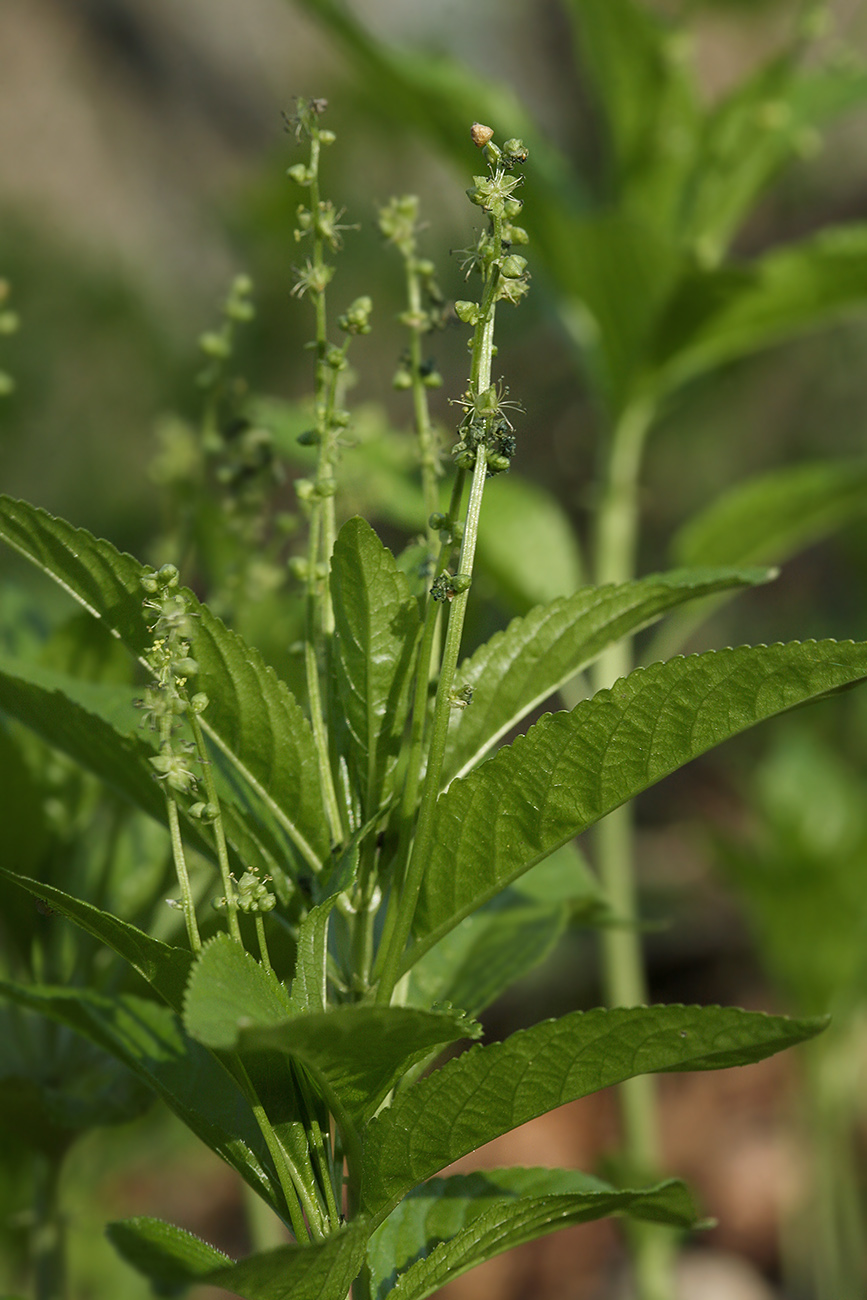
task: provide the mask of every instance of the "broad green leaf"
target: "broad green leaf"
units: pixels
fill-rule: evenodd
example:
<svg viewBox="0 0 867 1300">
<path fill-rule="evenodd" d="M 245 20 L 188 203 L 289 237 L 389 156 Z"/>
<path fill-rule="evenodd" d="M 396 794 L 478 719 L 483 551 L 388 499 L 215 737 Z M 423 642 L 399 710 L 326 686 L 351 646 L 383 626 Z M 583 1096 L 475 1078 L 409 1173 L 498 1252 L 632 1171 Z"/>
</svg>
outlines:
<svg viewBox="0 0 867 1300">
<path fill-rule="evenodd" d="M 124 1259 L 153 1282 L 156 1290 L 206 1283 L 222 1287 L 247 1300 L 344 1300 L 363 1262 L 367 1228 L 362 1221 L 352 1223 L 319 1244 L 283 1246 L 273 1251 L 259 1253 L 237 1263 L 184 1230 L 152 1218 L 138 1218 L 109 1224 L 106 1234 Z"/>
<path fill-rule="evenodd" d="M 334 1113 L 345 1115 L 356 1127 L 367 1120 L 402 1075 L 420 1061 L 427 1059 L 433 1051 L 465 1038 L 479 1037 L 481 1027 L 455 1010 L 425 1011 L 408 1007 L 383 1007 L 371 1005 L 352 1005 L 291 1018 L 281 1025 L 242 1027 L 238 1034 L 238 1049 L 245 1053 L 272 1049 L 300 1062 L 316 1080 Z"/>
<path fill-rule="evenodd" d="M 739 483 L 720 496 L 679 530 L 672 543 L 672 555 L 679 564 L 705 564 L 778 562 L 867 512 L 867 464 L 862 460 L 832 462 L 824 461 L 792 466 Z"/>
<path fill-rule="evenodd" d="M 0 992 L 14 1002 L 68 1026 L 126 1065 L 138 1078 L 159 1095 L 188 1128 L 238 1172 L 279 1214 L 286 1215 L 280 1184 L 248 1104 L 231 1076 L 205 1048 L 186 1035 L 176 1014 L 160 1004 L 131 995 L 117 995 L 110 998 L 88 990 L 18 985 L 0 980 Z"/>
<path fill-rule="evenodd" d="M 312 733 L 296 701 L 257 652 L 228 629 L 188 592 L 195 627 L 193 654 L 199 666 L 194 688 L 207 694 L 211 703 L 201 719 L 204 730 L 231 767 L 240 775 L 310 868 L 317 870 L 330 851 Z M 130 651 L 141 658 L 150 641 L 140 582 L 144 567 L 106 542 L 24 502 L 0 496 L 0 537 L 54 580 L 121 639 Z"/>
<path fill-rule="evenodd" d="M 486 490 L 476 556 L 481 569 L 496 583 L 498 591 L 517 612 L 524 612 L 534 605 L 572 594 L 581 582 L 581 558 L 573 528 L 563 508 L 550 492 L 516 474 L 496 478 Z"/>
<path fill-rule="evenodd" d="M 682 280 L 659 323 L 648 359 L 647 385 L 654 393 L 669 391 L 691 379 L 718 366 L 824 326 L 847 315 L 864 312 L 867 301 L 867 223 L 830 227 L 803 241 L 773 251 L 746 265 L 724 267 L 714 272 L 692 272 Z"/>
<path fill-rule="evenodd" d="M 456 1159 L 533 1118 L 570 1101 L 639 1074 L 724 1068 L 752 1063 L 814 1035 L 824 1027 L 823 1019 L 791 1020 L 733 1008 L 664 1006 L 576 1012 L 517 1032 L 503 1042 L 473 1048 L 401 1092 L 370 1124 L 366 1133 L 362 1192 L 364 1208 L 380 1222 L 398 1202 L 403 1194 Z"/>
<path fill-rule="evenodd" d="M 721 650 L 648 665 L 577 705 L 571 712 L 545 715 L 529 732 L 452 786 L 438 799 L 432 842 L 415 922 L 416 937 L 424 942 L 406 959 L 408 965 L 447 930 L 552 851 L 621 804 L 702 753 L 769 717 L 867 678 L 867 643 L 825 641 Z"/>
<path fill-rule="evenodd" d="M 174 1010 L 181 1012 L 185 987 L 193 961 L 192 953 L 166 944 L 115 916 L 49 885 L 25 877 L 0 867 L 0 873 L 47 904 L 55 911 L 73 921 L 87 932 L 111 948 L 134 968 Z"/>
<path fill-rule="evenodd" d="M 455 710 L 450 727 L 444 764 L 444 782 L 468 773 L 488 751 L 536 707 L 616 641 L 644 627 L 682 603 L 717 592 L 762 583 L 774 575 L 768 570 L 697 569 L 650 576 L 627 584 L 585 588 L 532 611 L 486 642 L 461 666 L 457 685 L 472 687 L 472 704 L 464 710 Z"/>
<path fill-rule="evenodd" d="M 621 1213 L 684 1228 L 695 1226 L 696 1214 L 685 1185 L 673 1179 L 649 1188 L 618 1190 L 584 1173 L 559 1169 L 510 1168 L 430 1180 L 409 1194 L 372 1236 L 368 1249 L 368 1262 L 371 1268 L 373 1299 L 423 1300 L 451 1279 L 505 1250 L 567 1226 Z"/>
<path fill-rule="evenodd" d="M 388 794 L 405 726 L 420 621 L 417 602 L 391 554 L 367 522 L 356 516 L 343 525 L 336 540 L 331 562 L 331 594 L 335 617 L 334 660 L 337 687 L 351 741 L 353 764 L 365 818 L 373 816 Z"/>
<path fill-rule="evenodd" d="M 205 943 L 197 957 L 187 988 L 184 1006 L 184 1023 L 187 1034 L 214 1050 L 232 1050 L 237 1046 L 240 1027 L 250 1025 L 265 1027 L 283 1024 L 291 1015 L 288 995 L 273 971 L 266 969 L 237 942 L 226 934 L 220 934 Z"/>
</svg>

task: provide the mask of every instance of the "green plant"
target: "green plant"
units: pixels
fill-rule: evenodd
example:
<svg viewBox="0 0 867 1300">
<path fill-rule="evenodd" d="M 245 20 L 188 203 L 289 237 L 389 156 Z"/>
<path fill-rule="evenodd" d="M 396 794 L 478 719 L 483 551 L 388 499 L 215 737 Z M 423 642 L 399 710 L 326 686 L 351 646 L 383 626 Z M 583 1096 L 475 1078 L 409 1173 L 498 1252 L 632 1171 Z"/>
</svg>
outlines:
<svg viewBox="0 0 867 1300">
<path fill-rule="evenodd" d="M 321 124 L 321 101 L 301 101 L 291 126 L 309 143 L 309 158 L 289 171 L 304 191 L 297 231 L 310 250 L 295 287 L 315 308 L 315 393 L 311 415 L 295 429 L 312 469 L 295 484 L 308 541 L 290 565 L 301 592 L 282 591 L 273 554 L 263 594 L 300 638 L 302 672 L 286 666 L 304 708 L 256 649 L 183 586 L 171 561 L 156 570 L 32 506 L 2 498 L 0 535 L 77 600 L 105 631 L 131 654 L 143 705 L 99 663 L 79 669 L 88 634 L 76 622 L 43 663 L 7 658 L 0 674 L 0 706 L 169 830 L 183 929 L 164 936 L 66 888 L 7 870 L 4 875 L 115 952 L 136 983 L 55 982 L 23 958 L 1 987 L 12 1004 L 79 1032 L 156 1094 L 247 1181 L 292 1233 L 295 1242 L 236 1263 L 186 1233 L 150 1219 L 111 1225 L 119 1251 L 163 1290 L 208 1280 L 250 1297 L 420 1297 L 498 1251 L 563 1225 L 612 1213 L 688 1229 L 698 1216 L 682 1184 L 659 1179 L 646 1093 L 632 1093 L 632 1144 L 624 1184 L 615 1187 L 573 1170 L 515 1170 L 437 1178 L 455 1158 L 538 1114 L 598 1088 L 666 1071 L 749 1063 L 818 1032 L 822 1017 L 794 1020 L 717 1007 L 644 1007 L 625 819 L 606 822 L 601 891 L 571 843 L 575 836 L 684 763 L 763 719 L 867 678 L 867 644 L 831 641 L 739 648 L 668 660 L 631 672 L 622 647 L 633 633 L 683 605 L 768 581 L 767 568 L 699 567 L 633 579 L 637 453 L 662 392 L 698 366 L 695 356 L 725 357 L 726 319 L 685 331 L 680 308 L 664 326 L 678 338 L 653 371 L 642 356 L 622 381 L 597 553 L 600 583 L 532 609 L 461 662 L 462 623 L 471 593 L 484 494 L 496 494 L 514 449 L 516 408 L 492 368 L 497 304 L 520 301 L 528 287 L 519 183 L 528 150 L 516 138 L 499 147 L 477 122 L 472 135 L 488 166 L 467 192 L 488 220 L 465 264 L 482 281 L 478 300 L 459 300 L 454 310 L 473 335 L 448 499 L 440 500 L 440 459 L 424 396 L 438 376 L 424 360 L 420 340 L 443 314 L 433 267 L 417 253 L 417 209 L 410 198 L 388 204 L 379 224 L 406 262 L 408 342 L 396 382 L 412 394 L 423 486 L 402 491 L 416 502 L 424 535 L 396 559 L 362 517 L 337 525 L 348 345 L 370 329 L 371 300 L 360 297 L 339 317 L 343 343 L 331 342 L 326 301 L 342 230 L 338 212 L 319 193 L 319 153 L 334 140 Z M 164 439 L 163 479 L 207 529 L 178 528 L 188 563 L 206 571 L 222 613 L 242 621 L 275 448 L 298 413 L 249 401 L 227 377 L 231 330 L 202 337 L 209 361 L 201 437 L 177 428 Z M 475 1016 L 551 949 L 572 908 L 588 923 L 604 918 L 611 1009 L 569 1014 L 436 1065 L 446 1047 L 481 1034 Z M 490 755 L 505 735 L 589 668 L 601 688 Z M 673 296 L 716 292 L 692 247 Z M 666 1283 L 656 1244 L 639 1247 L 644 1295 Z M 244 323 L 247 286 L 235 285 L 226 320 Z M 27 742 L 11 729 L 10 771 Z M 364 445 L 351 454 L 372 470 L 376 453 Z M 563 213 L 543 200 L 539 229 Z M 219 914 L 207 911 L 216 864 Z M 833 307 L 857 301 L 848 281 Z M 265 435 L 256 417 L 268 409 L 275 427 Z M 221 550 L 215 518 L 235 540 Z M 804 307 L 791 309 L 790 329 L 804 323 Z M 737 347 L 758 344 L 745 326 Z"/>
</svg>

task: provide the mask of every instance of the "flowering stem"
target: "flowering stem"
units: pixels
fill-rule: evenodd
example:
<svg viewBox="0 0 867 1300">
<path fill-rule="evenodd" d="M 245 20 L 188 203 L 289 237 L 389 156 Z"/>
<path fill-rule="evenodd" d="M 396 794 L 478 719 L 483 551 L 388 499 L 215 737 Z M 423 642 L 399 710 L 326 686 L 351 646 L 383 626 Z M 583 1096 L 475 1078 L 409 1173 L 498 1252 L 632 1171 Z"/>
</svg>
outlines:
<svg viewBox="0 0 867 1300">
<path fill-rule="evenodd" d="M 233 939 L 238 943 L 242 943 L 238 919 L 238 908 L 235 887 L 231 873 L 220 805 L 212 770 L 210 759 L 208 755 L 198 714 L 194 706 L 190 706 L 187 711 L 203 775 L 203 779 L 208 803 L 215 814 L 212 826 L 226 904 L 229 931 Z"/>
</svg>

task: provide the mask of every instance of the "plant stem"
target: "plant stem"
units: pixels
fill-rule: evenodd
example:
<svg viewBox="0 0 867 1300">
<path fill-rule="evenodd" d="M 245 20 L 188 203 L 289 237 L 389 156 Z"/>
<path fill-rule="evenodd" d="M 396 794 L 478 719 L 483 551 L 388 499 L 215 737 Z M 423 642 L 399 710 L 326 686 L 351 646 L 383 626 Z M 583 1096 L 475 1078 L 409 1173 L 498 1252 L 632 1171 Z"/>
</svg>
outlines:
<svg viewBox="0 0 867 1300">
<path fill-rule="evenodd" d="M 66 1232 L 64 1219 L 60 1209 L 59 1184 L 63 1160 L 62 1156 L 40 1155 L 34 1158 L 34 1187 L 33 1210 L 34 1219 L 31 1238 L 35 1300 L 67 1300 Z"/>
<path fill-rule="evenodd" d="M 177 802 L 169 789 L 166 789 L 167 816 L 173 857 L 177 876 L 182 896 L 182 909 L 190 946 L 193 952 L 199 951 L 202 945 L 197 923 L 195 904 L 190 883 L 179 819 Z"/>
<path fill-rule="evenodd" d="M 231 872 L 218 795 L 199 717 L 194 708 L 189 707 L 187 713 L 193 734 L 202 772 L 208 802 L 212 808 L 217 810 L 212 826 L 226 905 L 229 930 L 231 937 L 238 943 L 242 942 L 238 918 L 238 907 L 234 883 Z"/>
<path fill-rule="evenodd" d="M 634 829 L 631 807 L 627 804 L 605 817 L 595 829 L 595 843 L 600 879 L 618 924 L 602 930 L 602 978 L 605 1000 L 608 1006 L 636 1006 L 648 1004 L 648 992 L 640 938 L 636 928 L 637 912 Z M 597 521 L 595 558 L 597 583 L 624 582 L 635 577 L 638 524 L 638 485 L 644 440 L 654 414 L 650 403 L 636 403 L 626 409 L 612 434 L 605 489 Z M 620 1085 L 619 1092 L 625 1158 L 629 1167 L 641 1176 L 653 1176 L 661 1163 L 655 1081 L 648 1075 L 639 1075 Z M 660 1230 L 642 1224 L 633 1236 L 638 1300 L 671 1300 L 673 1289 L 673 1241 Z M 600 656 L 591 673 L 594 690 L 606 689 L 633 667 L 631 640 L 623 639 Z"/>
</svg>

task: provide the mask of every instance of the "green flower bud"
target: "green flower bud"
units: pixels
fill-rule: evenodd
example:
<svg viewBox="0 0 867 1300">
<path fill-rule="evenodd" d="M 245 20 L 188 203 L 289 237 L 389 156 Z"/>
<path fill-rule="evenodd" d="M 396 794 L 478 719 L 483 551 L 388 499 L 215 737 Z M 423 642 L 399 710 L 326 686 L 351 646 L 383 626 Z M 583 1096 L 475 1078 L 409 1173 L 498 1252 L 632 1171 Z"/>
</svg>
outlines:
<svg viewBox="0 0 867 1300">
<path fill-rule="evenodd" d="M 504 258 L 501 264 L 501 273 L 504 277 L 512 279 L 518 278 L 524 274 L 527 266 L 527 259 L 517 254 L 511 254 Z"/>
<path fill-rule="evenodd" d="M 412 387 L 413 380 L 411 372 L 404 367 L 400 367 L 394 374 L 392 380 L 392 387 L 397 390 L 406 390 Z"/>
<path fill-rule="evenodd" d="M 435 369 L 422 373 L 422 382 L 425 387 L 431 389 L 439 389 L 443 384 L 443 376 Z"/>
<path fill-rule="evenodd" d="M 329 146 L 335 142 L 336 138 L 336 134 L 331 129 L 321 129 L 318 134 L 319 141 L 322 145 Z"/>
<path fill-rule="evenodd" d="M 318 480 L 316 484 L 316 492 L 319 497 L 324 498 L 329 498 L 334 496 L 337 491 L 337 482 L 335 478 L 331 477 L 325 477 Z"/>
<path fill-rule="evenodd" d="M 301 556 L 292 556 L 288 562 L 288 570 L 292 576 L 301 582 L 306 583 L 309 573 L 309 567 L 307 559 Z"/>
<path fill-rule="evenodd" d="M 308 429 L 301 433 L 296 440 L 299 445 L 304 446 L 312 446 L 319 445 L 321 440 L 318 432 L 314 429 Z"/>
<path fill-rule="evenodd" d="M 310 479 L 300 478 L 295 481 L 294 486 L 296 494 L 301 502 L 308 502 L 312 500 L 315 492 L 315 486 Z"/>
<path fill-rule="evenodd" d="M 190 704 L 192 709 L 196 714 L 200 714 L 204 712 L 208 706 L 209 702 L 209 698 L 205 692 L 198 692 L 191 697 Z"/>
<path fill-rule="evenodd" d="M 294 182 L 300 186 L 309 186 L 315 178 L 313 171 L 305 163 L 298 163 L 287 169 L 287 174 Z"/>
<path fill-rule="evenodd" d="M 200 348 L 206 355 L 216 359 L 227 359 L 231 353 L 231 346 L 229 340 L 222 334 L 211 331 L 201 334 L 198 341 Z"/>
<path fill-rule="evenodd" d="M 449 522 L 448 516 L 440 512 L 435 512 L 430 515 L 428 522 L 430 528 L 435 531 L 439 531 L 447 527 Z"/>
</svg>

